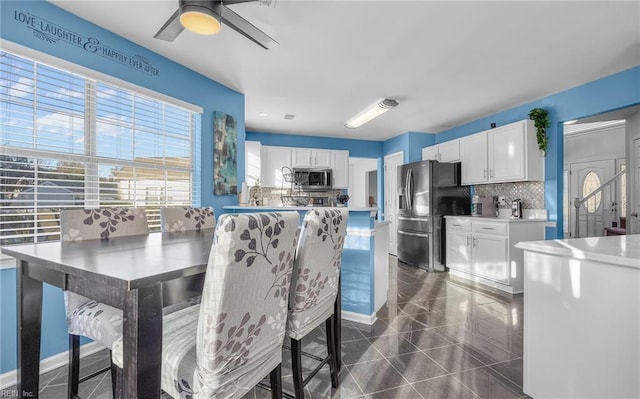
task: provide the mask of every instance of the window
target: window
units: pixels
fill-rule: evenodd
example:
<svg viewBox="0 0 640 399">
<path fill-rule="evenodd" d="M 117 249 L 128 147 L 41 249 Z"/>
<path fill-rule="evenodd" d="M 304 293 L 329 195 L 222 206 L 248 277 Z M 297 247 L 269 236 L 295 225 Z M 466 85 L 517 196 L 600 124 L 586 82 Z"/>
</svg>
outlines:
<svg viewBox="0 0 640 399">
<path fill-rule="evenodd" d="M 595 172 L 591 171 L 585 177 L 583 181 L 582 194 L 583 198 L 587 196 L 595 190 L 599 188 L 601 184 L 600 178 L 598 176 Z M 601 202 L 601 193 L 599 192 L 585 202 L 586 211 L 590 213 L 594 213 L 600 208 Z"/>
<path fill-rule="evenodd" d="M 159 230 L 159 208 L 163 206 L 194 204 L 194 157 L 197 145 L 195 132 L 199 125 L 199 116 L 197 112 L 114 85 L 58 69 L 8 52 L 0 52 L 0 245 L 59 239 L 59 209 L 64 208 L 79 208 L 109 206 L 137 206 L 146 208 L 151 229 Z"/>
<path fill-rule="evenodd" d="M 620 191 L 619 195 L 620 201 L 619 216 L 626 217 L 627 207 L 626 181 L 627 173 L 620 175 Z M 626 170 L 626 164 L 619 165 L 620 171 Z"/>
</svg>

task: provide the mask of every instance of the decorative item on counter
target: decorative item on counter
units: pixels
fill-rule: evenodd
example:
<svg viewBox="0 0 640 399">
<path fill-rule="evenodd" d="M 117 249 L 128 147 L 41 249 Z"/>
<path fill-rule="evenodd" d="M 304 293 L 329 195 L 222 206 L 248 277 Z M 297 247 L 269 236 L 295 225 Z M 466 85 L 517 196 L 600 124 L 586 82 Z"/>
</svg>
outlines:
<svg viewBox="0 0 640 399">
<path fill-rule="evenodd" d="M 550 127 L 550 121 L 548 117 L 548 112 L 543 108 L 535 108 L 530 111 L 528 115 L 530 119 L 534 121 L 534 124 L 537 130 L 537 140 L 539 148 L 543 153 L 546 157 L 547 143 L 546 128 Z"/>
<path fill-rule="evenodd" d="M 261 206 L 262 204 L 262 192 L 260 184 L 260 180 L 259 177 L 249 191 L 250 203 L 251 206 Z"/>
<path fill-rule="evenodd" d="M 345 206 L 348 201 L 350 197 L 346 194 L 339 194 L 336 196 L 336 200 L 337 206 Z"/>
</svg>

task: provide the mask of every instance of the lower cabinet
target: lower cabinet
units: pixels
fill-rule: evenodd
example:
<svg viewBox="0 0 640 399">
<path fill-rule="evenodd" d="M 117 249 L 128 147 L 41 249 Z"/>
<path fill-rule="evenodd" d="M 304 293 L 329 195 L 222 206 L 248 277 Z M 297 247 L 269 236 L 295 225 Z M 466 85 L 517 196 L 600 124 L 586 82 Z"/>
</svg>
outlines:
<svg viewBox="0 0 640 399">
<path fill-rule="evenodd" d="M 452 274 L 511 293 L 519 293 L 523 291 L 523 252 L 513 246 L 519 242 L 539 240 L 544 240 L 544 221 L 488 219 L 484 219 L 469 217 L 447 217 L 446 224 L 446 264 Z"/>
</svg>

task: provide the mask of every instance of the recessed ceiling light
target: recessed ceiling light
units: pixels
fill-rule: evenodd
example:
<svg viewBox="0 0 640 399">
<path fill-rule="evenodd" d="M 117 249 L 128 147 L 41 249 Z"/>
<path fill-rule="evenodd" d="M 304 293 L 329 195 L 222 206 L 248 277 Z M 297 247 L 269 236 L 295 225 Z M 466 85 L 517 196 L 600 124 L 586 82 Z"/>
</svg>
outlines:
<svg viewBox="0 0 640 399">
<path fill-rule="evenodd" d="M 263 117 L 268 117 L 269 115 L 269 113 L 265 112 L 260 112 L 259 111 L 258 116 Z"/>
<path fill-rule="evenodd" d="M 565 120 L 564 125 L 571 125 L 577 122 L 579 120 L 568 120 L 570 121 L 566 121 Z"/>
<path fill-rule="evenodd" d="M 285 114 L 284 117 L 285 120 L 291 120 L 295 118 L 295 115 L 293 114 Z"/>
</svg>

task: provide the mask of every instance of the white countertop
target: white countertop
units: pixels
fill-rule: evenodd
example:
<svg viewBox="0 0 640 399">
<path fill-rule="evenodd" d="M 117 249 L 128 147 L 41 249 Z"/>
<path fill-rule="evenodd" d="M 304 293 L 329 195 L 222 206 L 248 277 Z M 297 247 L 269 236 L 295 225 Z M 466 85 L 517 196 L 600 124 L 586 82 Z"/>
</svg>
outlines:
<svg viewBox="0 0 640 399">
<path fill-rule="evenodd" d="M 511 223 L 520 223 L 535 222 L 539 222 L 546 223 L 547 221 L 543 219 L 515 219 L 507 218 L 489 217 L 481 216 L 459 215 L 451 215 L 449 216 L 445 216 L 445 218 L 455 218 L 468 219 L 476 221 L 496 222 Z"/>
<path fill-rule="evenodd" d="M 552 255 L 556 255 L 576 259 L 582 259 L 595 261 L 640 269 L 640 234 L 636 235 L 597 237 L 555 240 L 520 242 L 514 246 L 524 250 Z"/>
<path fill-rule="evenodd" d="M 275 210 L 288 211 L 293 211 L 308 210 L 313 208 L 324 209 L 330 208 L 332 207 L 320 206 L 322 207 L 304 206 L 285 206 L 287 207 L 279 206 L 252 206 L 232 205 L 228 205 L 223 207 L 223 209 L 229 209 L 233 210 L 238 209 L 254 210 L 261 211 Z M 379 209 L 375 207 L 355 208 L 345 207 L 350 211 L 363 211 L 374 212 Z M 334 207 L 337 208 L 346 208 L 344 207 Z"/>
</svg>

